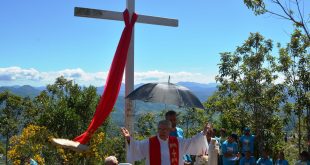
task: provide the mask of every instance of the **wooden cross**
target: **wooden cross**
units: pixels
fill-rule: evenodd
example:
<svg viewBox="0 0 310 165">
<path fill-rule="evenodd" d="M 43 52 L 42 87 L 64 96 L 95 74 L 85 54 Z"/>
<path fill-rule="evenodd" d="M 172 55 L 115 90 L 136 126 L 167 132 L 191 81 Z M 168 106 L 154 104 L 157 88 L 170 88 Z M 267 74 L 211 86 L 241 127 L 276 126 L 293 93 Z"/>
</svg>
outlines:
<svg viewBox="0 0 310 165">
<path fill-rule="evenodd" d="M 75 7 L 74 15 L 77 16 L 82 17 L 95 18 L 113 20 L 123 21 L 123 13 L 121 12 L 94 9 Z M 134 30 L 133 28 L 131 42 L 129 47 L 127 60 L 125 74 L 125 96 L 126 96 L 131 92 L 133 91 L 134 87 Z M 165 18 L 150 16 L 142 15 L 138 15 L 138 18 L 136 22 L 149 24 L 158 25 L 177 27 L 178 25 L 178 20 L 174 19 Z M 133 108 L 132 103 L 133 102 L 126 98 L 125 103 L 125 127 L 131 132 L 133 132 Z M 134 11 L 135 13 L 135 0 L 126 0 L 126 6 L 131 16 Z"/>
</svg>

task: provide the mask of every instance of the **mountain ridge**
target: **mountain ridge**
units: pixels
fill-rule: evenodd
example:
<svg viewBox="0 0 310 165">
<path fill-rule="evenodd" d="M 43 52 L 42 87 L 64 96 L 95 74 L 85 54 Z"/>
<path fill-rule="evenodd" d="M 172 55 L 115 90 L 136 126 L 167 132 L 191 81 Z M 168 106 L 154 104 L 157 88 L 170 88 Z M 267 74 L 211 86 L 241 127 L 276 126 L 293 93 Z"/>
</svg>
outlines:
<svg viewBox="0 0 310 165">
<path fill-rule="evenodd" d="M 183 86 L 191 90 L 191 92 L 195 94 L 200 100 L 201 102 L 205 102 L 209 96 L 211 96 L 217 89 L 217 84 L 216 83 L 204 84 L 193 82 L 180 82 L 175 84 Z M 33 98 L 39 95 L 41 91 L 45 90 L 47 88 L 45 87 L 35 87 L 28 85 L 25 85 L 21 86 L 0 86 L 0 93 L 5 91 L 9 91 L 19 96 L 24 97 L 28 97 Z M 141 101 L 134 101 L 133 106 L 135 114 L 139 114 L 147 112 L 152 112 L 159 111 L 165 109 L 177 109 L 178 107 L 172 105 L 168 105 L 157 103 L 145 103 Z M 122 84 L 117 100 L 114 106 L 116 110 L 111 113 L 112 120 L 121 125 L 122 125 L 124 117 L 125 97 L 125 84 Z M 102 86 L 100 87 L 96 87 L 97 89 L 97 94 L 100 95 L 103 93 L 104 87 Z M 144 84 L 136 84 L 134 87 L 135 89 Z"/>
</svg>

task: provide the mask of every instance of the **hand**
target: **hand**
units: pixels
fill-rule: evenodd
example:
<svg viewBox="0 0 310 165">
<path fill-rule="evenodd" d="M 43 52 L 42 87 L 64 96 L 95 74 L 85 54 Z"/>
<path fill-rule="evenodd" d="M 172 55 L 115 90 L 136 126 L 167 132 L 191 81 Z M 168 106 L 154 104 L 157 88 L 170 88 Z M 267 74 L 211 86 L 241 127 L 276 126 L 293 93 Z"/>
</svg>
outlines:
<svg viewBox="0 0 310 165">
<path fill-rule="evenodd" d="M 121 126 L 121 131 L 124 137 L 125 137 L 128 144 L 130 143 L 130 134 L 128 130 L 126 128 L 122 127 Z"/>
<path fill-rule="evenodd" d="M 121 126 L 121 131 L 124 137 L 130 137 L 130 133 L 129 132 L 126 128 L 122 127 Z"/>
</svg>

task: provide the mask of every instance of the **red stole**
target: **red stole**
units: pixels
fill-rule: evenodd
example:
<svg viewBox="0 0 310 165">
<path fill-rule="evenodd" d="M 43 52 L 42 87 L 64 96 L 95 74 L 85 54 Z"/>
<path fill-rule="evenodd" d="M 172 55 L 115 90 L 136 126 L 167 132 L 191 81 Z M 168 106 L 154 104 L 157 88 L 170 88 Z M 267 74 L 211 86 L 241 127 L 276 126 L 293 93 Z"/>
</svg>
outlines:
<svg viewBox="0 0 310 165">
<path fill-rule="evenodd" d="M 160 143 L 157 137 L 158 136 L 154 136 L 150 138 L 149 139 L 149 149 L 150 165 L 161 165 L 161 158 L 160 147 Z M 179 165 L 179 149 L 178 140 L 176 137 L 170 136 L 169 135 L 168 142 L 169 147 L 170 159 L 171 165 Z"/>
</svg>

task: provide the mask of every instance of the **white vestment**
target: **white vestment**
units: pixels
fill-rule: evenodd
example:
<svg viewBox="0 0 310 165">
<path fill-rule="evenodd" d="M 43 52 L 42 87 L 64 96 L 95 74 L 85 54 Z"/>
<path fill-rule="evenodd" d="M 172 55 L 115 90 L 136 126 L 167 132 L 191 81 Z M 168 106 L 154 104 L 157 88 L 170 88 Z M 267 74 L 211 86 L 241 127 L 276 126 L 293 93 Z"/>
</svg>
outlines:
<svg viewBox="0 0 310 165">
<path fill-rule="evenodd" d="M 218 163 L 219 144 L 215 138 L 211 138 L 210 144 L 206 143 L 207 147 L 207 149 L 204 153 L 203 155 L 196 156 L 196 160 L 194 164 L 195 165 L 217 165 Z"/>
<path fill-rule="evenodd" d="M 182 156 L 187 154 L 194 155 L 201 155 L 206 149 L 206 137 L 201 133 L 198 134 L 191 138 L 185 139 L 177 138 L 178 140 L 179 146 L 179 165 L 183 165 L 184 164 Z M 143 141 L 137 141 L 132 138 L 131 137 L 127 150 L 127 161 L 132 163 L 139 160 L 146 158 L 146 165 L 150 165 L 149 148 L 149 139 L 141 140 Z M 164 141 L 165 140 L 162 140 L 158 137 L 160 143 L 161 159 L 161 165 L 170 165 L 170 155 L 168 145 L 168 140 Z"/>
<path fill-rule="evenodd" d="M 218 163 L 219 146 L 219 145 L 216 139 L 215 138 L 211 138 L 211 141 L 209 145 L 208 152 L 208 165 L 217 165 Z"/>
</svg>

